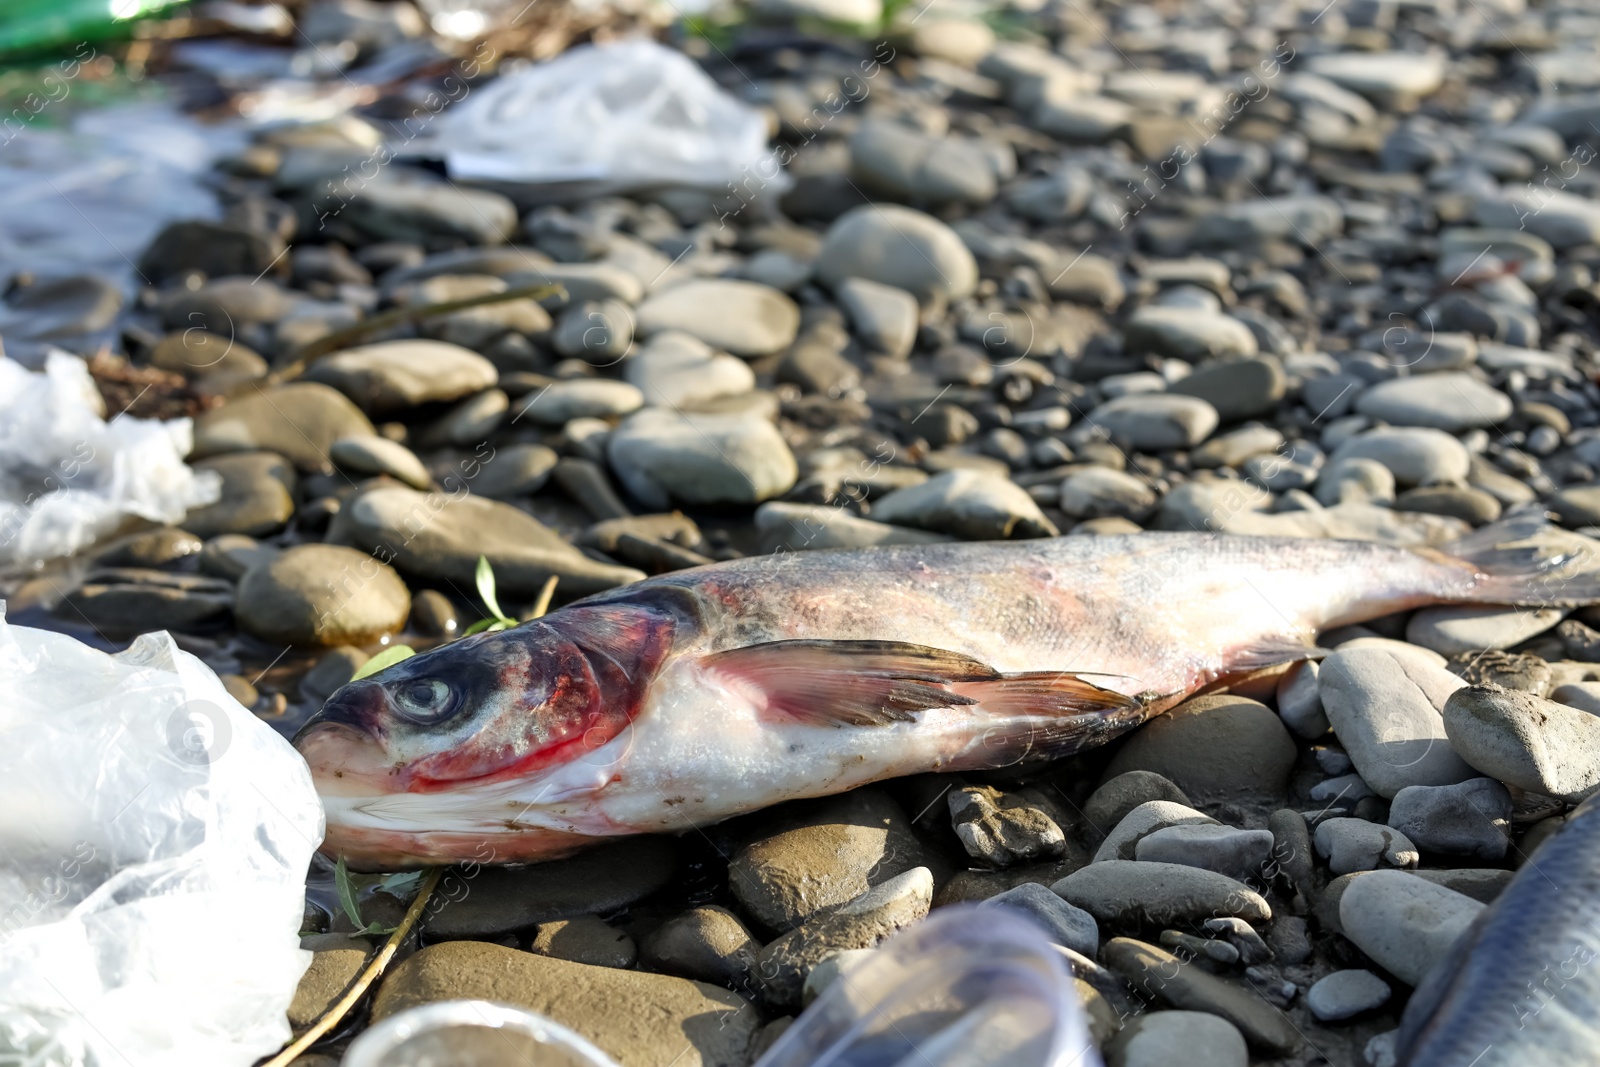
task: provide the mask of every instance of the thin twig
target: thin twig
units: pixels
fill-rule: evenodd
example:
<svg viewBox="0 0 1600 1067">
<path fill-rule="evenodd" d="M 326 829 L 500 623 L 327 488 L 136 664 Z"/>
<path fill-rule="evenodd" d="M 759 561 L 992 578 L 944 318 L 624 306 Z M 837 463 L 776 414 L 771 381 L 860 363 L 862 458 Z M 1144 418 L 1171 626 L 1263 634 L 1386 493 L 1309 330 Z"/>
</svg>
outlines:
<svg viewBox="0 0 1600 1067">
<path fill-rule="evenodd" d="M 477 296 L 424 305 L 395 308 L 331 333 L 302 346 L 288 364 L 269 375 L 265 384 L 276 385 L 298 376 L 312 362 L 324 355 L 348 346 L 369 334 L 420 319 L 429 318 L 477 307 L 519 299 L 541 299 L 551 296 L 565 295 L 565 288 L 558 284 L 540 283 Z"/>
<path fill-rule="evenodd" d="M 559 575 L 552 575 L 545 582 L 530 615 L 530 619 L 540 618 L 548 612 L 558 580 Z"/>
<path fill-rule="evenodd" d="M 261 1067 L 284 1067 L 336 1026 L 362 998 L 370 986 L 381 974 L 420 917 L 443 873 L 443 868 L 435 867 L 424 876 L 416 896 L 399 925 L 345 993 L 313 1026 Z"/>
</svg>

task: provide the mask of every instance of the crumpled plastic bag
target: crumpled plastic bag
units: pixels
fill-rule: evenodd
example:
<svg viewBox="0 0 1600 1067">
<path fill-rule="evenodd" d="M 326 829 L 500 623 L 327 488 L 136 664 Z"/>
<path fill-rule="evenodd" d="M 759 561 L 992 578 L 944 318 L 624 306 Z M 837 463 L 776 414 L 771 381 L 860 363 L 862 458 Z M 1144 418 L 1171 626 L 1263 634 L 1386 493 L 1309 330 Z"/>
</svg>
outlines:
<svg viewBox="0 0 1600 1067">
<path fill-rule="evenodd" d="M 574 48 L 552 60 L 501 77 L 476 89 L 434 121 L 432 135 L 406 145 L 407 154 L 441 155 L 452 178 L 533 183 L 592 181 L 616 189 L 675 184 L 714 187 L 744 179 L 748 169 L 770 184 L 785 180 L 766 159 L 767 126 L 760 112 L 723 91 L 689 57 L 645 38 Z"/>
<path fill-rule="evenodd" d="M 48 354 L 43 372 L 31 372 L 13 360 L 0 357 L 0 563 L 17 563 L 66 556 L 112 533 L 132 515 L 162 523 L 179 523 L 190 508 L 216 502 L 220 498 L 221 478 L 214 472 L 196 472 L 182 461 L 192 446 L 192 426 L 189 419 L 147 420 L 121 415 L 105 421 L 101 399 L 83 359 L 58 351 Z"/>
<path fill-rule="evenodd" d="M 323 814 L 306 766 L 288 742 L 234 701 L 214 674 L 164 633 L 146 634 L 120 655 L 104 654 L 62 634 L 6 624 L 0 604 L 0 1062 L 66 1067 L 246 1067 L 290 1038 L 285 1012 L 312 954 L 299 948 L 307 865 L 323 834 Z"/>
</svg>

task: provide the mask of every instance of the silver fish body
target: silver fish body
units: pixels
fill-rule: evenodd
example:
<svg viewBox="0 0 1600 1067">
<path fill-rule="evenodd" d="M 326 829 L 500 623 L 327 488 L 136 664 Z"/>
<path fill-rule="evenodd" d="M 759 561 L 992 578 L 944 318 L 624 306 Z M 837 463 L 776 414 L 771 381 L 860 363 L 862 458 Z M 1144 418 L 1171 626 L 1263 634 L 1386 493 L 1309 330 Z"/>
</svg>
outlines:
<svg viewBox="0 0 1600 1067">
<path fill-rule="evenodd" d="M 1433 602 L 1537 603 L 1594 599 L 1593 583 L 1553 582 L 1557 560 L 1508 528 L 1478 533 L 1446 554 L 1361 543 L 1172 533 L 814 552 L 755 558 L 677 572 L 576 602 L 532 624 L 452 643 L 340 690 L 297 737 L 328 807 L 328 848 L 368 867 L 482 858 L 486 846 L 500 863 L 549 857 L 619 834 L 683 830 L 785 800 L 835 793 L 896 775 L 993 767 L 1064 755 L 1108 740 L 1201 689 L 1316 654 L 1315 635 L 1323 629 Z"/>
</svg>

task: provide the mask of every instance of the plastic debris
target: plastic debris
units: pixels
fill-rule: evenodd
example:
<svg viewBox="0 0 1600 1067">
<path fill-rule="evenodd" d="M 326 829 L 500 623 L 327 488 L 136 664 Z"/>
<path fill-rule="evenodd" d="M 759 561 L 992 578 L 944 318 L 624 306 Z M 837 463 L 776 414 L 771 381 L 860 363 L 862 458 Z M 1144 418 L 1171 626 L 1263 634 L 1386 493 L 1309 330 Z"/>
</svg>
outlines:
<svg viewBox="0 0 1600 1067">
<path fill-rule="evenodd" d="M 757 1062 L 755 1067 L 859 1067 L 918 1063 L 927 1067 L 1100 1067 L 1101 1061 L 1091 1041 L 1085 1017 L 1064 962 L 1043 931 L 1025 919 L 969 904 L 938 909 L 927 919 L 893 936 L 867 959 L 834 981 Z"/>
<path fill-rule="evenodd" d="M 765 120 L 758 111 L 724 92 L 690 58 L 650 40 L 639 39 L 573 48 L 554 60 L 500 76 L 439 115 L 432 137 L 411 142 L 406 151 L 442 157 L 452 178 L 528 183 L 593 182 L 614 190 L 675 184 L 721 188 L 767 158 Z"/>
<path fill-rule="evenodd" d="M 62 634 L 9 625 L 0 611 L 0 1062 L 52 1067 L 247 1067 L 289 1038 L 285 1012 L 312 954 L 299 947 L 306 867 L 322 836 L 322 812 L 307 769 L 286 741 L 233 700 L 213 673 L 164 633 L 147 634 L 119 655 L 104 654 Z"/>
<path fill-rule="evenodd" d="M 119 415 L 106 422 L 99 394 L 83 360 L 55 350 L 47 356 L 43 372 L 31 372 L 13 360 L 0 357 L 0 563 L 20 563 L 66 556 L 114 532 L 133 516 L 160 523 L 177 523 L 191 507 L 212 503 L 220 498 L 220 477 L 213 472 L 195 472 L 182 461 L 192 445 L 192 426 L 188 418 L 163 422 Z"/>
<path fill-rule="evenodd" d="M 555 1067 L 617 1067 L 616 1062 L 580 1035 L 548 1018 L 516 1007 L 479 1000 L 458 1000 L 422 1005 L 393 1015 L 361 1034 L 349 1047 L 341 1067 L 432 1067 L 439 1064 L 470 1064 L 474 1067 L 524 1067 L 530 1063 Z"/>
</svg>

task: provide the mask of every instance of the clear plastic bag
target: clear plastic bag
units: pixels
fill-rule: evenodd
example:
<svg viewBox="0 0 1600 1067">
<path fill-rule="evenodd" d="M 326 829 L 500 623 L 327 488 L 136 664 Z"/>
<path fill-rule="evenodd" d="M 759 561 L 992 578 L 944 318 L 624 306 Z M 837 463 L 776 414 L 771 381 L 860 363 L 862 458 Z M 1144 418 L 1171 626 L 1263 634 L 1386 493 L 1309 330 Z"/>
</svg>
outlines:
<svg viewBox="0 0 1600 1067">
<path fill-rule="evenodd" d="M 780 173 L 762 173 L 768 133 L 759 111 L 724 92 L 689 57 L 650 40 L 637 39 L 574 48 L 550 61 L 505 75 L 473 91 L 434 122 L 436 133 L 409 146 L 407 152 L 441 156 L 454 178 L 527 183 L 595 182 L 614 189 L 678 184 L 720 188 L 755 171 L 766 184 L 784 181 Z"/>
<path fill-rule="evenodd" d="M 299 947 L 306 867 L 322 836 L 322 811 L 304 763 L 285 740 L 232 699 L 212 672 L 163 633 L 144 635 L 122 654 L 106 655 L 61 634 L 8 625 L 0 613 L 0 1062 L 56 1067 L 246 1067 L 289 1039 L 286 1009 L 312 955 Z"/>
<path fill-rule="evenodd" d="M 1069 974 L 1046 934 L 1024 918 L 974 905 L 954 905 L 934 911 L 926 920 L 895 935 L 869 958 L 834 981 L 758 1061 L 755 1067 L 1101 1067 Z"/>
<path fill-rule="evenodd" d="M 195 472 L 182 461 L 193 443 L 190 419 L 159 421 L 120 416 L 104 420 L 100 396 L 83 360 L 63 352 L 51 352 L 42 372 L 31 372 L 14 361 L 0 357 L 0 563 L 20 563 L 68 555 L 113 532 L 132 515 L 159 523 L 178 523 L 189 508 L 215 502 L 220 496 L 220 477 L 213 472 Z"/>
</svg>

